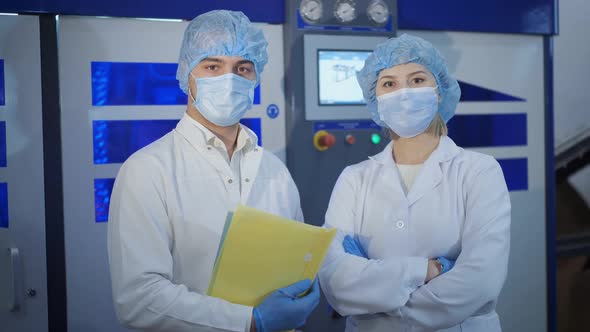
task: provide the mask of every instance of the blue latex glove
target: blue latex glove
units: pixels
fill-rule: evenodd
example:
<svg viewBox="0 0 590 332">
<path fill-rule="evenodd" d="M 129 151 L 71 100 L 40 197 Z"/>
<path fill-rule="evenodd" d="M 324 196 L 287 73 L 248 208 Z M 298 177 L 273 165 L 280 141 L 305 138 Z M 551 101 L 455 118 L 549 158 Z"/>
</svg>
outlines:
<svg viewBox="0 0 590 332">
<path fill-rule="evenodd" d="M 262 303 L 253 310 L 253 314 L 258 332 L 265 332 L 291 330 L 303 326 L 307 318 L 319 303 L 320 297 L 320 292 L 317 278 L 312 284 L 310 280 L 303 280 L 281 289 L 277 290 L 269 295 Z M 311 290 L 306 295 L 300 296 L 309 290 Z"/>
<path fill-rule="evenodd" d="M 368 255 L 365 252 L 361 244 L 355 239 L 348 235 L 346 235 L 342 243 L 344 249 L 346 253 L 367 259 L 368 259 Z"/>
<path fill-rule="evenodd" d="M 436 259 L 441 263 L 442 267 L 441 275 L 447 272 L 453 268 L 455 264 L 455 260 L 450 260 L 444 257 L 437 257 Z"/>
</svg>

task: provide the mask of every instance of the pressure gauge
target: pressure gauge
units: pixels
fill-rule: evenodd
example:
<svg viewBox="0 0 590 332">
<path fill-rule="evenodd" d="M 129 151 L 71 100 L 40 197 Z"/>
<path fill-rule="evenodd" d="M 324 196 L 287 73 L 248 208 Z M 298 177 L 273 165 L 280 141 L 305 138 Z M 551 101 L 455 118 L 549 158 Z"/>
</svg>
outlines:
<svg viewBox="0 0 590 332">
<path fill-rule="evenodd" d="M 379 25 L 383 25 L 388 21 L 390 13 L 389 9 L 386 3 L 382 0 L 374 0 L 369 3 L 367 10 L 367 14 L 372 22 Z"/>
<path fill-rule="evenodd" d="M 357 15 L 354 0 L 338 0 L 335 6 L 334 15 L 340 22 L 345 23 L 351 22 L 355 19 Z"/>
<path fill-rule="evenodd" d="M 303 19 L 311 23 L 318 22 L 321 18 L 323 13 L 322 0 L 302 0 L 300 6 L 299 10 L 301 15 L 302 15 Z"/>
</svg>

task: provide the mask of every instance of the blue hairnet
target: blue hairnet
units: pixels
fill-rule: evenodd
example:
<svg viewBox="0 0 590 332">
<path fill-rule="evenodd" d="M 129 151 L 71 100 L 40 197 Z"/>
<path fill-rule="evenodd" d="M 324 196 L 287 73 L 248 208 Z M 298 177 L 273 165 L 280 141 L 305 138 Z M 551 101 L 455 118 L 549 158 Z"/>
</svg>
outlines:
<svg viewBox="0 0 590 332">
<path fill-rule="evenodd" d="M 362 90 L 366 102 L 374 121 L 383 127 L 387 126 L 380 119 L 377 111 L 376 92 L 376 83 L 380 72 L 384 69 L 390 68 L 397 65 L 409 63 L 416 63 L 422 65 L 432 73 L 436 80 L 441 98 L 438 111 L 445 123 L 453 116 L 461 94 L 460 88 L 457 81 L 449 75 L 445 59 L 433 45 L 421 38 L 405 34 L 399 37 L 390 39 L 376 46 L 375 50 L 368 57 L 365 61 L 364 67 L 357 74 L 357 79 Z"/>
<path fill-rule="evenodd" d="M 214 10 L 198 16 L 191 21 L 185 31 L 179 57 L 178 66 L 176 77 L 178 79 L 180 88 L 188 94 L 188 81 L 190 73 L 195 66 L 206 57 L 215 56 L 238 56 L 250 61 L 254 64 L 257 83 L 259 83 L 261 73 L 268 60 L 267 48 L 268 44 L 261 30 L 251 24 L 250 20 L 241 12 L 222 10 Z"/>
</svg>

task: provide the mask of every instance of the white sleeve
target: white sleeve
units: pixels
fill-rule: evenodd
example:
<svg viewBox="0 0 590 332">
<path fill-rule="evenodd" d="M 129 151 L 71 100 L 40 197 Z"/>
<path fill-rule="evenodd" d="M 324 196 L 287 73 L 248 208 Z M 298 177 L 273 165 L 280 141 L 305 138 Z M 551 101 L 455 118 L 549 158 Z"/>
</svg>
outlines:
<svg viewBox="0 0 590 332">
<path fill-rule="evenodd" d="M 333 227 L 338 229 L 337 235 L 331 245 L 326 258 L 319 274 L 322 288 L 328 301 L 335 310 L 343 316 L 381 313 L 396 310 L 403 306 L 407 301 L 411 293 L 424 283 L 427 271 L 428 258 L 418 257 L 394 257 L 383 260 L 366 259 L 345 253 L 342 244 L 343 239 L 346 234 L 353 235 L 356 210 L 356 199 L 360 186 L 355 185 L 354 176 L 348 167 L 341 175 L 334 188 L 326 216 L 326 222 L 325 227 Z"/>
<path fill-rule="evenodd" d="M 413 293 L 405 307 L 400 310 L 401 317 L 413 332 L 430 331 L 451 327 L 461 323 L 486 305 L 496 300 L 506 279 L 510 242 L 510 198 L 500 166 L 492 157 L 485 157 L 485 164 L 475 176 L 467 180 L 466 214 L 464 228 L 461 241 L 462 245 L 461 253 L 457 259 L 454 268 L 448 272 L 434 279 Z"/>
<path fill-rule="evenodd" d="M 288 190 L 287 188 L 289 202 L 287 203 L 291 205 L 292 215 L 289 217 L 293 220 L 304 222 L 304 218 L 301 206 L 300 199 L 300 195 L 298 189 L 287 168 L 284 165 L 285 169 Z"/>
<path fill-rule="evenodd" d="M 202 332 L 207 331 L 248 331 L 252 312 L 251 307 L 236 304 L 190 291 L 185 285 L 173 283 L 173 260 L 171 252 L 174 239 L 167 212 L 163 174 L 155 159 L 149 156 L 136 154 L 123 165 L 117 177 L 111 199 L 108 229 L 108 247 L 113 296 L 116 314 L 121 323 L 127 327 L 148 331 Z"/>
</svg>

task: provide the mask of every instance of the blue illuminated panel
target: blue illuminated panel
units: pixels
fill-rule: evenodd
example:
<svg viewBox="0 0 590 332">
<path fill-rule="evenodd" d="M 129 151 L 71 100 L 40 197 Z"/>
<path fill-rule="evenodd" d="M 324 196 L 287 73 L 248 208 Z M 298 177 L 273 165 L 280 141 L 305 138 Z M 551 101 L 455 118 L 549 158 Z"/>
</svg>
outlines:
<svg viewBox="0 0 590 332">
<path fill-rule="evenodd" d="M 462 0 L 455 1 L 423 0 L 418 2 L 413 0 L 399 0 L 397 3 L 399 16 L 398 23 L 400 29 L 417 30 L 447 30 L 492 32 L 509 33 L 552 34 L 557 32 L 557 0 L 522 0 L 518 1 L 508 0 L 484 1 Z M 65 0 L 3 0 L 1 8 L 4 12 L 24 12 L 92 16 L 139 17 L 179 19 L 190 20 L 199 14 L 221 8 L 244 12 L 252 22 L 263 22 L 275 24 L 285 23 L 285 1 L 271 0 L 243 1 L 228 0 L 200 1 L 187 10 L 187 0 L 143 0 L 139 6 L 136 1 L 120 0 L 86 1 L 82 7 L 81 1 Z"/>
<path fill-rule="evenodd" d="M 261 88 L 261 84 L 263 83 L 261 83 L 255 88 L 254 93 L 254 97 L 253 104 L 255 105 L 259 105 L 261 102 L 261 94 L 260 92 Z"/>
<path fill-rule="evenodd" d="M 486 114 L 464 115 L 456 115 L 448 122 L 449 135 L 459 146 L 467 148 L 472 147 L 490 147 L 513 146 L 527 146 L 527 117 L 525 113 L 519 113 L 517 114 Z"/>
<path fill-rule="evenodd" d="M 5 87 L 4 68 L 4 60 L 0 59 L 0 106 L 6 105 L 5 104 Z"/>
<path fill-rule="evenodd" d="M 94 180 L 95 202 L 95 222 L 107 222 L 111 195 L 115 180 L 114 178 L 103 178 Z"/>
<path fill-rule="evenodd" d="M 502 101 L 509 102 L 521 102 L 526 101 L 525 99 L 490 89 L 482 87 L 472 84 L 461 81 L 458 81 L 461 90 L 461 94 L 460 101 L 465 102 L 497 102 Z"/>
<path fill-rule="evenodd" d="M 91 62 L 92 80 L 92 106 L 137 105 L 187 105 L 187 96 L 180 90 L 176 76 L 177 65 L 168 63 L 132 63 L 110 62 Z"/>
<path fill-rule="evenodd" d="M 499 159 L 498 161 L 503 171 L 504 175 L 507 185 L 509 191 L 517 191 L 528 190 L 528 163 L 526 158 L 516 158 L 514 159 Z"/>
<path fill-rule="evenodd" d="M 7 183 L 0 183 L 0 228 L 8 228 L 9 226 L 8 213 L 8 198 Z"/>
<path fill-rule="evenodd" d="M 315 133 L 321 130 L 360 130 L 371 129 L 379 131 L 382 128 L 372 120 L 358 120 L 356 121 L 318 121 L 313 123 L 313 132 Z"/>
<path fill-rule="evenodd" d="M 6 167 L 7 165 L 7 148 L 6 150 L 7 145 L 6 138 L 6 122 L 2 121 L 0 121 L 0 167 Z"/>
<path fill-rule="evenodd" d="M 92 93 L 92 106 L 99 106 L 155 105 L 187 105 L 187 97 L 179 87 L 176 77 L 177 63 L 139 63 L 117 62 L 91 62 Z M 260 85 L 255 89 L 254 104 L 260 104 Z"/>
<path fill-rule="evenodd" d="M 285 22 L 285 2 L 274 0 L 241 1 L 231 0 L 198 1 L 191 4 L 187 11 L 187 0 L 145 0 L 141 1 L 123 0 L 82 1 L 76 0 L 1 0 L 0 8 L 3 12 L 14 13 L 23 12 L 59 14 L 68 15 L 99 16 L 156 18 L 179 19 L 191 20 L 197 15 L 221 8 L 236 11 L 242 11 L 253 22 L 264 22 L 274 24 L 281 24 Z"/>
<path fill-rule="evenodd" d="M 102 120 L 93 121 L 94 155 L 94 164 L 122 163 L 132 154 L 143 147 L 153 142 L 172 130 L 178 122 L 178 120 L 112 120 L 108 121 Z"/>
<path fill-rule="evenodd" d="M 398 29 L 419 30 L 432 30 L 480 32 L 516 33 L 533 34 L 553 34 L 558 32 L 557 17 L 557 0 L 522 0 L 518 1 L 508 0 L 482 1 L 463 0 L 455 1 L 425 0 L 420 1 L 406 0 L 399 0 L 398 5 Z"/>
<path fill-rule="evenodd" d="M 115 180 L 114 178 L 100 178 L 94 180 L 95 204 L 95 221 L 98 223 L 108 221 L 108 215 L 111 195 Z M 110 122 L 106 125 L 108 131 L 113 128 L 112 122 L 116 122 L 114 127 L 118 127 L 119 134 L 124 130 L 132 131 L 133 123 L 141 122 L 139 121 L 95 121 L 95 128 L 97 122 L 102 122 L 98 125 L 104 125 L 104 122 Z M 261 145 L 262 136 L 261 135 L 261 118 L 245 118 L 240 122 L 256 133 L 259 138 L 259 145 Z M 161 121 L 160 127 L 156 127 L 154 132 L 159 133 L 164 132 L 164 134 L 168 132 L 174 128 L 177 121 L 174 120 L 172 124 L 167 120 L 151 120 L 150 123 Z M 144 131 L 147 128 L 154 129 L 153 126 L 143 124 Z M 121 159 L 122 153 L 118 152 L 118 158 Z M 129 155 L 133 152 L 127 152 Z M 0 200 L 2 197 L 0 191 Z M 158 135 L 152 135 L 153 137 Z M 124 129 L 123 127 L 128 127 Z"/>
<path fill-rule="evenodd" d="M 99 164 L 122 163 L 133 153 L 158 139 L 166 134 L 176 127 L 178 120 L 98 120 L 93 122 L 94 163 Z M 261 123 L 261 118 L 245 118 L 240 121 L 255 132 L 259 138 L 260 145 L 262 138 Z"/>
</svg>

